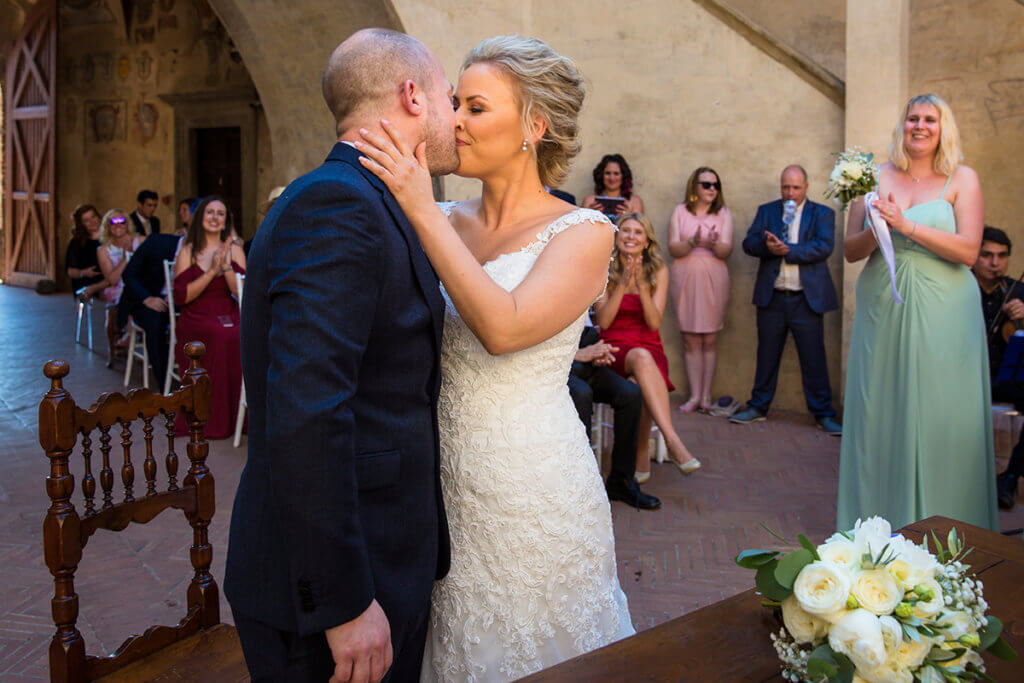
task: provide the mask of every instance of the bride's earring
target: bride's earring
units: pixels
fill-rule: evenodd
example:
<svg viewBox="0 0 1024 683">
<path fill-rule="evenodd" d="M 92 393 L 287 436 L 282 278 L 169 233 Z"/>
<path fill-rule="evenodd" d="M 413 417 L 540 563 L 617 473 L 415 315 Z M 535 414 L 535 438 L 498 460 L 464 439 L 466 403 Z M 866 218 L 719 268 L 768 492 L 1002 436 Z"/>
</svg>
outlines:
<svg viewBox="0 0 1024 683">
<path fill-rule="evenodd" d="M 528 142 L 525 138 L 522 145 L 522 151 L 527 151 L 528 147 Z"/>
</svg>

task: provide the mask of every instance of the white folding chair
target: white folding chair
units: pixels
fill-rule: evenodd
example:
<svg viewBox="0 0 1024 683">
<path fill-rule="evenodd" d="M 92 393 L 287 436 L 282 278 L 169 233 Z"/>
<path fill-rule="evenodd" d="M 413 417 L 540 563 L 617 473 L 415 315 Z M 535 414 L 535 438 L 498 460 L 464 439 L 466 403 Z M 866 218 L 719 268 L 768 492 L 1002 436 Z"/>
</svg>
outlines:
<svg viewBox="0 0 1024 683">
<path fill-rule="evenodd" d="M 97 300 L 96 296 L 84 301 L 83 297 L 86 287 L 82 287 L 74 293 L 76 304 L 77 316 L 75 342 L 81 344 L 82 329 L 83 317 L 85 321 L 86 329 L 87 347 L 93 351 L 92 309 Z"/>
<path fill-rule="evenodd" d="M 608 429 L 613 429 L 613 411 L 610 405 L 602 403 L 595 403 L 591 431 L 591 443 L 599 462 L 604 452 L 605 444 L 605 435 Z M 663 435 L 656 424 L 652 424 L 651 430 L 648 437 L 650 441 L 648 451 L 652 459 L 660 464 L 668 460 L 667 447 Z"/>
<path fill-rule="evenodd" d="M 133 363 L 135 359 L 139 359 L 142 363 L 143 383 L 143 387 L 149 389 L 150 365 L 148 355 L 148 348 L 146 344 L 146 332 L 131 319 L 130 324 L 130 337 L 126 360 L 126 367 L 124 379 L 124 386 L 128 387 L 130 382 Z"/>
<path fill-rule="evenodd" d="M 172 379 L 180 382 L 180 374 L 176 370 L 177 366 L 175 353 L 176 343 L 176 322 L 177 312 L 175 306 L 173 294 L 173 285 L 175 261 L 164 260 L 163 264 L 169 316 L 168 349 L 167 369 L 165 375 L 163 387 L 163 394 L 167 395 L 171 392 Z"/>
<path fill-rule="evenodd" d="M 234 437 L 234 447 L 239 447 L 241 438 L 245 415 L 247 406 L 244 378 L 241 387 Z M 238 287 L 238 301 L 240 312 L 241 308 L 245 276 L 242 274 L 236 274 L 236 279 Z"/>
</svg>

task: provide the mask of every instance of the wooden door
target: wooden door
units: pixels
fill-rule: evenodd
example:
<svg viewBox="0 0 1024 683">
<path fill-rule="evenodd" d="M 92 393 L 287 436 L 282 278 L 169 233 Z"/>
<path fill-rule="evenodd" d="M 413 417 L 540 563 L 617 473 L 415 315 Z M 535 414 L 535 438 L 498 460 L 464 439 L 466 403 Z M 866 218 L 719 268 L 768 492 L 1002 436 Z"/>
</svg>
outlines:
<svg viewBox="0 0 1024 683">
<path fill-rule="evenodd" d="M 20 34 L 8 53 L 4 104 L 6 129 L 5 138 L 3 273 L 4 282 L 24 286 L 33 286 L 41 279 L 57 280 L 57 256 L 55 202 L 55 141 L 57 17 L 55 0 L 42 0 L 29 16 Z"/>
<path fill-rule="evenodd" d="M 196 147 L 196 195 L 202 197 L 212 194 L 223 196 L 233 215 L 235 229 L 241 235 L 244 224 L 242 194 L 241 131 L 240 127 L 219 127 L 217 128 L 198 128 L 194 130 Z"/>
</svg>

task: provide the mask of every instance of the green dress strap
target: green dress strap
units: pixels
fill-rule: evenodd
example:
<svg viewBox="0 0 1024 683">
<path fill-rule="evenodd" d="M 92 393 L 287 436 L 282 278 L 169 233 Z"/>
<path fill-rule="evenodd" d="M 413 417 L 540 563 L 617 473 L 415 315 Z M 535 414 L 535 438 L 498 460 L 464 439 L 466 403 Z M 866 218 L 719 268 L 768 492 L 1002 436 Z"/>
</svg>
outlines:
<svg viewBox="0 0 1024 683">
<path fill-rule="evenodd" d="M 943 199 L 949 184 L 952 178 L 952 172 L 947 178 L 947 180 L 940 195 L 938 199 Z"/>
</svg>

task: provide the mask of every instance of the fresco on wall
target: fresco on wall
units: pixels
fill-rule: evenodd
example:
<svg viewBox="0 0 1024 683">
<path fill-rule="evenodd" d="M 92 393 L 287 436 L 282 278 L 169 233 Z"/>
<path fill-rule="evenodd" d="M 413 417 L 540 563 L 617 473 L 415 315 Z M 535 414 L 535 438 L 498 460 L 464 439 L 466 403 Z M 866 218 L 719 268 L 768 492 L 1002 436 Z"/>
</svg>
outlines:
<svg viewBox="0 0 1024 683">
<path fill-rule="evenodd" d="M 122 100 L 108 100 L 104 101 L 86 101 L 86 119 L 89 130 L 88 139 L 92 144 L 103 144 L 118 141 L 124 141 L 126 137 L 126 123 L 125 119 L 126 103 Z"/>
<path fill-rule="evenodd" d="M 144 51 L 136 58 L 139 80 L 143 82 L 149 80 L 153 73 L 153 66 L 154 60 L 148 51 Z"/>
<path fill-rule="evenodd" d="M 115 23 L 117 19 L 114 13 L 108 5 L 106 0 L 62 0 L 60 8 L 60 16 L 61 26 L 66 27 L 95 25 L 100 24 Z"/>
<path fill-rule="evenodd" d="M 157 124 L 159 117 L 159 113 L 154 105 L 147 103 L 141 103 L 136 107 L 135 118 L 143 142 L 147 142 L 155 136 L 157 131 Z"/>
</svg>

